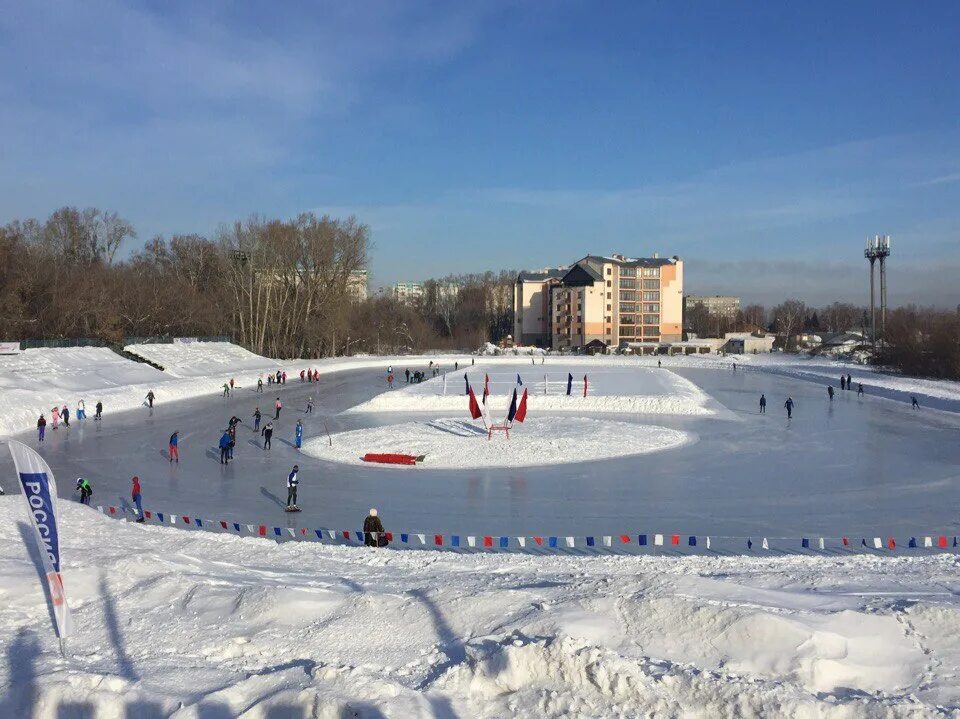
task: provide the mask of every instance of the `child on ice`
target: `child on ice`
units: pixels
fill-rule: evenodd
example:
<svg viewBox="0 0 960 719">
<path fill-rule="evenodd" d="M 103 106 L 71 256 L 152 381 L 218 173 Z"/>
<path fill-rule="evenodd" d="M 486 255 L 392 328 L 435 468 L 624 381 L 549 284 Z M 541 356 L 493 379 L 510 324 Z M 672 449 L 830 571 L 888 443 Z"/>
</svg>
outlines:
<svg viewBox="0 0 960 719">
<path fill-rule="evenodd" d="M 298 418 L 295 430 L 295 445 L 298 450 L 302 447 L 303 428 L 302 421 Z"/>
</svg>

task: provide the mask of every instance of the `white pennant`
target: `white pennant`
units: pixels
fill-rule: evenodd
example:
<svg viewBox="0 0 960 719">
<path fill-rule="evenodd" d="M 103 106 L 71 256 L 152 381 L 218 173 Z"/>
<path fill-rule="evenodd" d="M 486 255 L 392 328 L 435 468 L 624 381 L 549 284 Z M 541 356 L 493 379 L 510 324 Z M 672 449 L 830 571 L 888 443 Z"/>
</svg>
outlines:
<svg viewBox="0 0 960 719">
<path fill-rule="evenodd" d="M 296 530 L 293 528 L 287 528 L 290 535 L 290 536 L 295 537 L 296 537 Z"/>
<path fill-rule="evenodd" d="M 475 547 L 476 545 L 476 537 L 474 536 L 467 536 L 467 542 L 469 547 Z"/>
<path fill-rule="evenodd" d="M 924 537 L 923 546 L 927 548 L 931 548 L 933 546 L 931 537 L 927 536 L 928 537 Z"/>
<path fill-rule="evenodd" d="M 762 549 L 769 549 L 769 545 L 768 540 L 765 536 L 762 540 Z"/>
<path fill-rule="evenodd" d="M 417 536 L 421 544 L 425 544 L 425 535 L 423 534 L 419 534 L 415 535 Z"/>
<path fill-rule="evenodd" d="M 874 548 L 879 549 L 883 548 L 882 547 L 882 542 L 881 538 L 877 537 L 873 538 Z"/>
<path fill-rule="evenodd" d="M 520 547 L 525 547 L 525 543 L 526 537 L 517 536 L 516 539 Z"/>
<path fill-rule="evenodd" d="M 664 538 L 662 534 L 655 534 L 654 539 L 654 545 L 657 546 L 662 546 L 664 543 Z"/>
<path fill-rule="evenodd" d="M 825 542 L 824 538 L 820 537 L 818 542 L 820 551 L 825 549 Z"/>
<path fill-rule="evenodd" d="M 245 525 L 250 533 L 255 533 L 256 531 L 256 525 L 250 524 Z"/>
<path fill-rule="evenodd" d="M 711 541 L 710 537 L 706 537 L 706 548 L 709 549 L 711 548 Z"/>
<path fill-rule="evenodd" d="M 569 547 L 573 547 L 575 546 L 575 542 L 574 537 L 570 536 L 565 537 L 566 542 L 566 546 Z"/>
</svg>

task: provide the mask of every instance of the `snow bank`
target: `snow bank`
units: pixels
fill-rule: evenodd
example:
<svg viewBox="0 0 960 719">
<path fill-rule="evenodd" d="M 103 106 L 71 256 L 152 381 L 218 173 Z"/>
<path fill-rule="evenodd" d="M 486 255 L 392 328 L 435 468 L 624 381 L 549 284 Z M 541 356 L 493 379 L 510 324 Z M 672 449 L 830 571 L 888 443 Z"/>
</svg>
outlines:
<svg viewBox="0 0 960 719">
<path fill-rule="evenodd" d="M 493 417 L 503 416 L 509 406 L 515 386 L 520 393 L 525 387 L 529 392 L 529 408 L 531 412 L 554 412 L 693 415 L 711 415 L 717 412 L 706 404 L 711 398 L 692 382 L 670 371 L 647 367 L 610 365 L 597 367 L 560 363 L 543 366 L 519 365 L 518 370 L 505 373 L 495 372 L 505 364 L 498 360 L 481 367 L 470 367 L 467 376 L 479 400 L 482 393 L 485 375 L 489 375 L 491 392 L 488 402 Z M 467 406 L 463 373 L 451 372 L 417 384 L 406 385 L 400 380 L 399 389 L 386 392 L 348 410 L 353 413 L 368 412 L 463 412 Z M 566 396 L 567 373 L 574 374 L 572 395 Z M 588 378 L 588 396 L 583 397 L 583 374 L 586 370 Z M 518 371 L 525 383 L 522 387 L 515 384 Z"/>
<path fill-rule="evenodd" d="M 508 439 L 498 431 L 490 441 L 481 423 L 447 418 L 350 431 L 332 435 L 332 446 L 324 436 L 304 443 L 302 453 L 330 461 L 352 464 L 364 464 L 360 458 L 367 452 L 425 455 L 425 460 L 416 467 L 437 468 L 509 467 L 564 464 L 643 454 L 675 448 L 697 440 L 694 434 L 662 427 L 584 418 L 545 417 L 529 419 L 524 423 L 515 425 Z M 413 468 L 393 465 L 367 465 L 409 470 Z"/>
<path fill-rule="evenodd" d="M 70 502 L 63 507 L 61 542 L 66 589 L 78 628 L 61 660 L 37 572 L 17 525 L 27 517 L 18 497 L 0 498 L 0 684 L 8 688 L 0 701 L 0 715 L 52 717 L 81 708 L 101 719 L 161 715 L 185 719 L 197 716 L 426 717 L 720 717 L 904 717 L 956 716 L 960 710 L 960 599 L 957 557 L 887 558 L 862 555 L 843 557 L 544 557 L 381 550 L 265 540 L 116 522 Z"/>
<path fill-rule="evenodd" d="M 226 342 L 195 342 L 189 343 L 154 344 L 141 344 L 127 345 L 124 350 L 162 367 L 167 374 L 177 378 L 214 376 L 227 377 L 240 373 L 277 371 L 284 363 L 255 354 L 237 345 Z"/>
</svg>

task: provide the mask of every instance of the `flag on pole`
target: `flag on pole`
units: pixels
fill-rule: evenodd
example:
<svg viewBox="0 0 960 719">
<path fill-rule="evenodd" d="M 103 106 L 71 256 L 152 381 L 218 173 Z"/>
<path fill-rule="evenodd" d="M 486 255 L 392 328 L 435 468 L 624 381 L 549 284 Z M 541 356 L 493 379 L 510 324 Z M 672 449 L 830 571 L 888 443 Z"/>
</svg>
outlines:
<svg viewBox="0 0 960 719">
<path fill-rule="evenodd" d="M 567 396 L 570 396 L 572 392 L 572 386 L 573 378 L 572 373 L 568 373 L 567 392 L 566 391 Z"/>
<path fill-rule="evenodd" d="M 520 375 L 518 372 L 517 377 L 517 383 L 519 386 L 523 386 L 523 383 Z"/>
<path fill-rule="evenodd" d="M 24 500 L 31 518 L 37 544 L 46 575 L 58 636 L 65 640 L 72 632 L 72 620 L 66 600 L 61 571 L 61 559 L 57 515 L 57 491 L 54 476 L 48 465 L 35 451 L 15 440 L 9 440 L 8 445 L 17 471 Z"/>
<path fill-rule="evenodd" d="M 464 373 L 465 387 L 465 394 L 470 394 L 470 387 L 467 375 L 467 373 Z"/>
<path fill-rule="evenodd" d="M 512 423 L 516 415 L 517 409 L 517 392 L 516 388 L 514 388 L 511 401 L 508 412 L 507 418 L 507 422 Z"/>
<path fill-rule="evenodd" d="M 588 391 L 588 377 L 586 373 L 583 378 L 583 397 L 587 397 Z"/>
<path fill-rule="evenodd" d="M 527 410 L 527 401 L 528 393 L 525 387 L 518 406 L 512 420 L 521 423 L 525 420 Z"/>
<path fill-rule="evenodd" d="M 484 382 L 483 401 L 486 402 L 486 397 L 490 394 L 489 385 L 489 375 L 485 372 L 484 378 Z"/>
<path fill-rule="evenodd" d="M 482 413 L 472 388 L 468 387 L 469 405 L 469 409 L 472 419 L 477 419 L 482 417 Z"/>
</svg>

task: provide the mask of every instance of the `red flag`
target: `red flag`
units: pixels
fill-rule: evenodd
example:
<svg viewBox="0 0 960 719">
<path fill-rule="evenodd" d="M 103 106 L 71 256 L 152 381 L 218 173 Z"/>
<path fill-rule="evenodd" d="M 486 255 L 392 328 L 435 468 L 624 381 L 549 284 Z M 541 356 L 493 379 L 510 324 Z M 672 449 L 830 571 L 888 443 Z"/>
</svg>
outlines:
<svg viewBox="0 0 960 719">
<path fill-rule="evenodd" d="M 478 419 L 482 417 L 482 413 L 480 409 L 479 405 L 476 399 L 472 386 L 469 390 L 469 409 L 472 419 Z"/>
<path fill-rule="evenodd" d="M 525 388 L 521 399 L 513 420 L 514 421 L 522 423 L 525 418 L 527 410 L 527 401 L 528 393 L 526 388 Z"/>
</svg>

